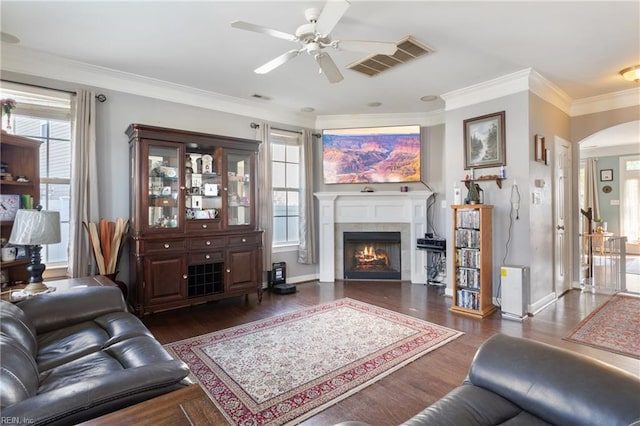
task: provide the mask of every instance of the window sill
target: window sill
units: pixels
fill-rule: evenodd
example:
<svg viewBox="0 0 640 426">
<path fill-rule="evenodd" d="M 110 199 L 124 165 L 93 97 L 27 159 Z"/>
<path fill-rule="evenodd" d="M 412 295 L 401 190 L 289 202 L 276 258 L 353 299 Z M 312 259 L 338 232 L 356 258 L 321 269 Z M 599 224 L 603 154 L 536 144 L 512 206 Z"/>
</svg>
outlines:
<svg viewBox="0 0 640 426">
<path fill-rule="evenodd" d="M 272 253 L 296 252 L 298 249 L 298 243 L 291 243 L 291 244 L 272 246 Z"/>
</svg>

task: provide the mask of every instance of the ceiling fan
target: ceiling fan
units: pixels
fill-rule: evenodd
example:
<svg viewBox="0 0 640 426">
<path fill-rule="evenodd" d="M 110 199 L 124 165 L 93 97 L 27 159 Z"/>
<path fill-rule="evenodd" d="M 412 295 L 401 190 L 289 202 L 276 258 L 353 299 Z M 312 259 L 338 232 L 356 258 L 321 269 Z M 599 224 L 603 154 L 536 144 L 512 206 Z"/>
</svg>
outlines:
<svg viewBox="0 0 640 426">
<path fill-rule="evenodd" d="M 337 50 L 363 52 L 373 54 L 382 54 L 393 55 L 397 49 L 397 45 L 392 42 L 345 40 L 332 40 L 330 34 L 351 4 L 346 0 L 329 0 L 321 11 L 315 8 L 307 9 L 304 14 L 308 23 L 298 27 L 294 35 L 266 27 L 242 21 L 232 21 L 231 26 L 235 28 L 251 31 L 298 43 L 300 48 L 290 50 L 259 67 L 253 71 L 259 74 L 265 74 L 275 69 L 304 52 L 314 57 L 320 68 L 320 72 L 324 73 L 328 80 L 332 83 L 336 83 L 344 79 L 335 63 L 324 49 L 330 47 Z"/>
</svg>

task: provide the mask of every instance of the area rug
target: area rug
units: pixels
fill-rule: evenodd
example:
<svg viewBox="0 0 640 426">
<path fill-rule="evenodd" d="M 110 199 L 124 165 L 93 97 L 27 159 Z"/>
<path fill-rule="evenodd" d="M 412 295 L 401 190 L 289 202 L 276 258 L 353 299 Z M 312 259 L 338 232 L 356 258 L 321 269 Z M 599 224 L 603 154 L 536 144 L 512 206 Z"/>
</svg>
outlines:
<svg viewBox="0 0 640 426">
<path fill-rule="evenodd" d="M 586 318 L 567 336 L 566 340 L 595 347 L 601 349 L 640 359 L 640 297 L 622 292 L 613 296 L 595 310 Z"/>
<path fill-rule="evenodd" d="M 382 378 L 429 352 L 457 338 L 464 333 L 351 299 L 346 298 L 305 309 L 164 345 L 172 355 L 188 364 L 194 377 L 231 424 L 240 425 L 272 425 L 295 424 L 311 416 Z"/>
</svg>

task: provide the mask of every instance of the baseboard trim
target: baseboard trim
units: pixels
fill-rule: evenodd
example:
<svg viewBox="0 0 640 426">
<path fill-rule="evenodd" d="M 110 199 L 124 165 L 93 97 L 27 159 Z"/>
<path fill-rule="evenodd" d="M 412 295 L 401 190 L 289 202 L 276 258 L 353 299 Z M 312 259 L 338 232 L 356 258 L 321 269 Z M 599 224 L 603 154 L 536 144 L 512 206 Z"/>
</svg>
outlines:
<svg viewBox="0 0 640 426">
<path fill-rule="evenodd" d="M 534 316 L 535 315 L 544 309 L 548 306 L 556 302 L 558 298 L 556 292 L 552 292 L 546 296 L 542 298 L 536 302 L 529 305 L 528 308 L 530 315 Z"/>
</svg>

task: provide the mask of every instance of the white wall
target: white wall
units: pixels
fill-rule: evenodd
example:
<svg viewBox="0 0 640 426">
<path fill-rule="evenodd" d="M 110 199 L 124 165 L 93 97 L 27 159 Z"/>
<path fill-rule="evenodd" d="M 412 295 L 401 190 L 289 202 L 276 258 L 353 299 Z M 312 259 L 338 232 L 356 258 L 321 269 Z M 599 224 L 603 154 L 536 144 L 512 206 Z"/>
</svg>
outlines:
<svg viewBox="0 0 640 426">
<path fill-rule="evenodd" d="M 493 181 L 482 182 L 481 186 L 484 191 L 485 203 L 493 205 L 493 296 L 499 296 L 500 266 L 504 264 L 530 266 L 531 260 L 530 233 L 530 206 L 528 202 L 530 165 L 529 158 L 529 114 L 528 91 L 518 93 L 479 103 L 447 111 L 446 118 L 445 145 L 445 178 L 447 190 L 447 203 L 451 205 L 454 183 L 463 188 L 463 199 L 466 194 L 462 180 L 468 172 L 464 170 L 463 146 L 464 137 L 463 120 L 496 112 L 505 111 L 506 150 L 506 179 L 501 190 Z M 520 195 L 520 208 L 517 221 L 514 215 L 507 257 L 507 241 L 509 237 L 509 221 L 512 196 L 516 194 L 514 183 L 517 183 Z M 452 217 L 449 211 L 446 227 L 447 231 L 448 253 L 453 253 Z M 498 174 L 499 168 L 475 169 L 476 176 Z M 450 269 L 448 275 L 449 279 L 447 291 L 451 292 L 453 278 Z M 537 283 L 532 283 L 532 295 L 538 295 Z"/>
</svg>

